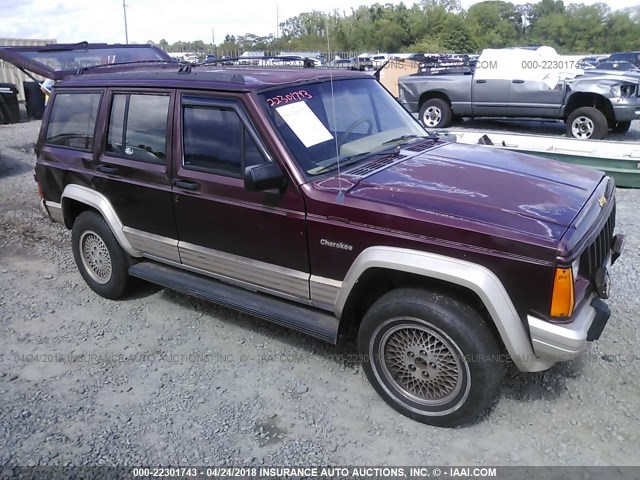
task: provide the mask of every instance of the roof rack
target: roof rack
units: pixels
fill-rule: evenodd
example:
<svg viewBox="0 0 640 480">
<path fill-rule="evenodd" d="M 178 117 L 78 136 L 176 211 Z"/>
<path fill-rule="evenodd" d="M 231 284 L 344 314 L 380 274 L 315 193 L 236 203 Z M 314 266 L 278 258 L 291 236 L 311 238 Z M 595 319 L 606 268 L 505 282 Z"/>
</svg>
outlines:
<svg viewBox="0 0 640 480">
<path fill-rule="evenodd" d="M 314 68 L 317 64 L 312 58 L 292 55 L 269 55 L 265 56 L 246 56 L 219 58 L 212 60 L 206 60 L 192 65 L 196 66 L 223 66 L 246 67 L 288 68 Z M 284 63 L 279 65 L 273 61 L 280 62 Z"/>
<path fill-rule="evenodd" d="M 182 62 L 171 60 L 137 60 L 139 61 L 120 62 L 105 64 L 93 65 L 79 68 L 75 73 L 75 75 L 81 75 L 89 70 L 107 68 L 129 66 L 141 65 L 141 66 L 153 64 L 176 65 L 180 68 L 186 64 Z"/>
<path fill-rule="evenodd" d="M 434 75 L 460 73 L 472 73 L 475 68 L 476 61 L 468 58 L 468 56 L 465 58 L 445 56 L 434 56 L 427 56 L 424 61 L 420 63 L 417 75 Z"/>
</svg>

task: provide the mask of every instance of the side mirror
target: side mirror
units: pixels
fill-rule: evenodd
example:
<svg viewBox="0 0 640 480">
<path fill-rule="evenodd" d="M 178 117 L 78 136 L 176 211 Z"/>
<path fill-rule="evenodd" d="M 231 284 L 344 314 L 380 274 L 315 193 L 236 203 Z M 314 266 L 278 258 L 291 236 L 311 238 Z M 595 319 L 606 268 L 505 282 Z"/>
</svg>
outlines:
<svg viewBox="0 0 640 480">
<path fill-rule="evenodd" d="M 244 186 L 247 191 L 261 191 L 275 189 L 283 189 L 285 182 L 285 177 L 280 167 L 275 163 L 265 163 L 267 164 L 253 165 L 245 168 L 244 177 Z"/>
</svg>

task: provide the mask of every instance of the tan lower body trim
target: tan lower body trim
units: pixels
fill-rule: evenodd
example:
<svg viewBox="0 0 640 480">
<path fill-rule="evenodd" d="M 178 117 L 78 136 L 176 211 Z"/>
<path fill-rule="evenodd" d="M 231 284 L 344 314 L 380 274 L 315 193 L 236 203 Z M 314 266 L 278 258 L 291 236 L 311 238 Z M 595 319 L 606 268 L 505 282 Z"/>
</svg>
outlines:
<svg viewBox="0 0 640 480">
<path fill-rule="evenodd" d="M 196 268 L 231 279 L 236 279 L 244 283 L 287 294 L 289 296 L 309 301 L 309 274 L 307 273 L 215 250 L 184 242 L 178 242 L 180 257 L 184 265 Z"/>
<path fill-rule="evenodd" d="M 175 262 L 180 262 L 180 258 L 178 248 L 178 242 L 177 240 L 128 227 L 123 227 L 123 232 L 133 248 L 147 255 L 159 258 L 163 258 Z"/>
<path fill-rule="evenodd" d="M 310 293 L 312 305 L 323 309 L 333 311 L 342 283 L 343 282 L 323 277 L 312 275 L 310 278 Z"/>
<path fill-rule="evenodd" d="M 180 267 L 238 285 L 249 290 L 266 292 L 285 298 L 314 306 L 332 312 L 343 282 L 318 276 L 313 276 L 308 273 L 243 257 L 153 234 L 125 226 L 123 232 L 132 247 L 141 252 L 145 257 Z"/>
</svg>

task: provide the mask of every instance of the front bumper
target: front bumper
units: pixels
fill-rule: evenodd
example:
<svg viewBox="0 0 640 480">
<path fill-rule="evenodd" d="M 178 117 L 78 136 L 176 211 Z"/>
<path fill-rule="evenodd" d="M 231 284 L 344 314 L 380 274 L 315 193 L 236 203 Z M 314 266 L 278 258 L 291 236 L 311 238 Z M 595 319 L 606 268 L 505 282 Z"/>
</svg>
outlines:
<svg viewBox="0 0 640 480">
<path fill-rule="evenodd" d="M 58 223 L 64 223 L 62 207 L 60 203 L 49 201 L 42 199 L 39 206 L 41 213 L 52 221 Z"/>
<path fill-rule="evenodd" d="M 531 315 L 527 316 L 532 344 L 536 356 L 554 362 L 566 361 L 577 357 L 584 348 L 587 341 L 597 340 L 605 326 L 610 316 L 610 311 L 607 305 L 593 294 L 583 305 L 576 315 L 574 321 L 569 324 L 554 324 Z"/>
<path fill-rule="evenodd" d="M 631 102 L 627 102 L 616 104 L 615 102 L 613 105 L 615 120 L 619 122 L 627 121 L 640 120 L 640 102 L 634 97 Z"/>
</svg>

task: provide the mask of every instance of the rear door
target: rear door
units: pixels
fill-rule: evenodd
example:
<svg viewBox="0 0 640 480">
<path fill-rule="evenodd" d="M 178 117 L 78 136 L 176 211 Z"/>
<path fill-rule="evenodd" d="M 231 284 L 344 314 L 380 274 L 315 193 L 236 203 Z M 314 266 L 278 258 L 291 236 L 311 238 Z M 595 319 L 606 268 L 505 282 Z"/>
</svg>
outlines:
<svg viewBox="0 0 640 480">
<path fill-rule="evenodd" d="M 179 262 L 177 247 L 177 234 L 173 217 L 171 190 L 171 155 L 170 151 L 173 115 L 174 91 L 167 89 L 113 89 L 108 91 L 105 107 L 101 146 L 98 156 L 93 181 L 95 189 L 106 196 L 110 200 L 124 227 L 124 231 L 132 246 L 148 256 Z"/>
<path fill-rule="evenodd" d="M 245 190 L 242 173 L 247 166 L 274 161 L 244 107 L 240 95 L 207 95 L 196 92 L 185 92 L 179 96 L 175 107 L 176 127 L 173 203 L 179 239 L 180 256 L 183 264 L 202 273 L 229 281 L 254 290 L 264 291 L 299 301 L 309 301 L 309 264 L 306 238 L 304 201 L 300 192 L 291 180 L 283 193 L 278 191 L 250 192 Z"/>
</svg>

